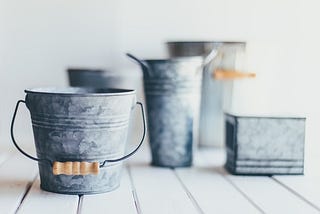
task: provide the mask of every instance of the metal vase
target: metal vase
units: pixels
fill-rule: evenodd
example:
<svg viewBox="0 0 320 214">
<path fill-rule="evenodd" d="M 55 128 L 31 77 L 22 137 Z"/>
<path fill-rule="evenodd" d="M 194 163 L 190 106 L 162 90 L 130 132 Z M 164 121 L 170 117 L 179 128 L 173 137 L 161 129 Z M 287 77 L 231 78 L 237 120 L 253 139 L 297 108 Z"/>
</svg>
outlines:
<svg viewBox="0 0 320 214">
<path fill-rule="evenodd" d="M 200 95 L 202 72 L 202 57 L 194 57 L 176 58 L 164 60 L 139 60 L 131 55 L 129 56 L 139 62 L 142 67 L 144 80 L 144 88 L 146 100 L 148 119 L 149 134 L 152 157 L 152 165 L 166 167 L 186 167 L 192 165 L 193 148 L 194 142 L 197 137 L 198 120 L 200 101 Z"/>
<path fill-rule="evenodd" d="M 171 42 L 167 42 L 167 47 L 171 57 L 196 56 L 207 56 L 213 49 L 218 53 L 208 66 L 204 67 L 202 82 L 200 116 L 199 141 L 199 146 L 212 146 L 221 147 L 224 143 L 224 119 L 223 115 L 224 111 L 230 104 L 232 98 L 231 96 L 233 84 L 232 81 L 227 81 L 216 80 L 212 78 L 213 72 L 217 69 L 234 70 L 238 59 L 239 62 L 239 56 L 245 51 L 245 43 L 243 42 L 205 41 L 173 41 Z"/>
<path fill-rule="evenodd" d="M 128 128 L 128 124 L 132 109 L 134 109 L 136 103 L 135 90 L 107 89 L 81 88 L 66 88 L 62 89 L 52 88 L 36 88 L 38 89 L 25 90 L 26 96 L 25 101 L 18 101 L 11 126 L 12 139 L 18 150 L 31 159 L 38 161 L 42 189 L 47 191 L 66 194 L 90 194 L 107 192 L 115 189 L 120 185 L 120 181 L 122 161 L 135 153 L 142 144 L 144 137 L 137 148 L 129 154 L 124 156 Z M 13 135 L 14 120 L 20 103 L 25 103 L 31 115 L 33 129 L 34 139 L 36 147 L 37 157 L 33 157 L 24 152 L 17 144 Z M 56 161 L 65 163 L 84 162 L 99 162 L 99 173 L 96 175 L 90 174 L 86 175 L 78 174 L 61 174 L 57 175 L 53 174 L 53 167 Z M 142 107 L 142 103 L 138 104 Z"/>
</svg>

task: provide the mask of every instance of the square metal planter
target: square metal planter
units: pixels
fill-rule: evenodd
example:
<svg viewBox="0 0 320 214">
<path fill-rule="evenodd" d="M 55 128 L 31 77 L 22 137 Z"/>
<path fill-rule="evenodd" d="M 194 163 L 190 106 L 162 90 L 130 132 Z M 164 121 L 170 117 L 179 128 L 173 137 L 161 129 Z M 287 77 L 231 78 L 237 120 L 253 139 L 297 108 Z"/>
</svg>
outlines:
<svg viewBox="0 0 320 214">
<path fill-rule="evenodd" d="M 240 116 L 229 114 L 225 114 L 226 135 L 227 161 L 225 167 L 232 174 L 250 175 L 299 174 L 303 174 L 304 170 L 304 152 L 305 130 L 305 124 L 306 118 L 298 117 L 262 117 Z"/>
</svg>

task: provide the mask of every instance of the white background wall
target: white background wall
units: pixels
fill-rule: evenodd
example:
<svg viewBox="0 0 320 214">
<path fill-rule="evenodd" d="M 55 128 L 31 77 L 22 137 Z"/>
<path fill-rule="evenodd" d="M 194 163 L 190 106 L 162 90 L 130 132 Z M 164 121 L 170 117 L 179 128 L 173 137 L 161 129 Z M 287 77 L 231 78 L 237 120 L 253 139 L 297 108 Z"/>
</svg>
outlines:
<svg viewBox="0 0 320 214">
<path fill-rule="evenodd" d="M 116 1 L 106 0 L 57 0 L 53 1 L 43 0 L 0 0 L 0 134 L 4 142 L 9 142 L 9 124 L 16 100 L 24 98 L 23 89 L 38 86 L 67 86 L 66 66 L 75 66 L 103 67 L 121 72 L 133 67 L 138 74 L 139 70 L 133 63 L 125 58 L 123 54 L 128 51 L 142 57 L 157 57 L 165 55 L 165 47 L 163 43 L 167 40 L 244 40 L 248 42 L 248 70 L 258 73 L 255 81 L 240 81 L 235 84 L 234 104 L 241 112 L 271 114 L 296 114 L 308 116 L 307 135 L 308 144 L 317 144 L 319 138 L 317 129 L 320 123 L 319 80 L 318 61 L 320 44 L 318 0 L 267 0 L 263 1 L 251 0 L 163 0 L 159 1 L 141 0 L 120 0 Z M 28 139 L 32 139 L 30 124 L 26 110 L 21 112 L 21 118 L 18 122 L 19 135 Z"/>
</svg>

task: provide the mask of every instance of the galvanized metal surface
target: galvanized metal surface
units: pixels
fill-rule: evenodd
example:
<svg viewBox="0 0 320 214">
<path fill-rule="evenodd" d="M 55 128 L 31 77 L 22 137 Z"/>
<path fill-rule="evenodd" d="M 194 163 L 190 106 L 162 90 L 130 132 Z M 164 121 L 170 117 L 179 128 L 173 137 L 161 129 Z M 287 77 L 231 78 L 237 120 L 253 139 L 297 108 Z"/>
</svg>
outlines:
<svg viewBox="0 0 320 214">
<path fill-rule="evenodd" d="M 303 174 L 304 168 L 304 152 L 305 130 L 305 118 L 258 117 L 241 117 L 229 114 L 226 114 L 226 132 L 227 160 L 226 167 L 231 173 L 236 174 Z"/>
<path fill-rule="evenodd" d="M 150 143 L 152 158 L 152 165 L 167 167 L 183 167 L 192 165 L 193 146 L 197 137 L 198 119 L 200 100 L 200 95 L 202 71 L 202 57 L 187 57 L 185 58 L 180 58 L 164 60 L 146 60 L 140 64 L 146 63 L 142 66 L 144 77 L 144 86 L 147 108 Z"/>
<path fill-rule="evenodd" d="M 75 87 L 85 87 L 112 88 L 131 89 L 135 89 L 138 97 L 140 97 L 143 92 L 142 85 L 142 76 L 139 72 L 130 70 L 126 71 L 127 72 L 121 71 L 114 71 L 98 69 L 80 68 L 69 68 L 67 70 L 69 82 L 69 85 Z M 134 144 L 138 141 L 140 136 L 136 136 L 133 129 L 141 124 L 136 115 L 132 116 L 129 122 L 129 126 L 127 142 L 130 145 Z"/>
<path fill-rule="evenodd" d="M 71 68 L 67 70 L 69 82 L 70 86 L 77 87 L 85 87 L 108 88 L 112 88 L 133 89 L 138 89 L 139 85 L 140 76 L 121 72 L 114 72 L 105 70 L 89 69 Z"/>
<path fill-rule="evenodd" d="M 34 140 L 36 145 L 37 157 L 42 160 L 59 161 L 63 162 L 68 161 L 84 161 L 91 162 L 95 161 L 102 162 L 107 159 L 114 159 L 122 157 L 124 154 L 129 120 L 131 112 L 135 104 L 135 90 L 107 89 L 71 88 L 60 89 L 49 88 L 26 90 L 26 104 L 30 112 L 31 116 L 34 135 Z M 41 183 L 41 188 L 48 191 L 67 194 L 87 194 L 100 193 L 110 191 L 118 187 L 121 174 L 121 163 L 108 163 L 105 167 L 101 169 L 99 175 L 53 175 L 52 170 L 52 165 L 47 161 L 39 161 L 39 167 Z"/>
<path fill-rule="evenodd" d="M 224 42 L 201 41 L 170 41 L 166 43 L 169 53 L 170 57 L 177 57 L 198 56 L 205 56 L 209 54 L 212 50 L 212 49 L 216 49 L 221 46 Z"/>
<path fill-rule="evenodd" d="M 219 80 L 214 80 L 212 77 L 212 72 L 216 69 L 235 69 L 236 61 L 240 54 L 244 52 L 246 43 L 244 42 L 206 41 L 174 41 L 170 42 L 167 42 L 167 46 L 170 56 L 174 57 L 189 56 L 206 56 L 214 49 L 218 52 L 215 58 L 209 65 L 204 68 L 202 83 L 200 119 L 199 140 L 199 144 L 202 146 L 215 146 L 219 147 L 223 146 L 224 138 L 224 127 L 223 112 L 230 105 L 230 101 L 232 98 L 232 81 L 227 82 Z"/>
</svg>

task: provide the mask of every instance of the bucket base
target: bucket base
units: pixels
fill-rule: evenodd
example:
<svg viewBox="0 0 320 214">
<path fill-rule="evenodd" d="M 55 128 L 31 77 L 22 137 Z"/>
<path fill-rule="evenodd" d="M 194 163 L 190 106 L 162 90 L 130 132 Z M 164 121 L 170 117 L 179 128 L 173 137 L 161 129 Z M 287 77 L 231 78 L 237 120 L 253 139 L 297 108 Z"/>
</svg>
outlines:
<svg viewBox="0 0 320 214">
<path fill-rule="evenodd" d="M 83 195 L 100 194 L 110 192 L 115 190 L 119 188 L 120 186 L 120 184 L 111 188 L 107 189 L 103 189 L 98 191 L 77 191 L 73 192 L 67 191 L 58 191 L 50 189 L 49 189 L 45 187 L 41 184 L 40 183 L 40 187 L 42 190 L 54 193 L 62 194 L 73 195 Z"/>
<path fill-rule="evenodd" d="M 153 162 L 152 161 L 151 166 L 159 167 L 168 168 L 184 168 L 191 167 L 192 165 L 192 163 L 181 164 L 177 165 L 170 165 L 164 164 Z"/>
<path fill-rule="evenodd" d="M 286 167 L 275 167 L 271 168 L 257 167 L 249 167 L 245 169 L 243 169 L 240 167 L 234 168 L 226 164 L 224 167 L 229 173 L 233 175 L 246 176 L 264 176 L 283 175 L 304 175 L 304 168 L 302 167 L 298 168 Z"/>
<path fill-rule="evenodd" d="M 52 167 L 48 164 L 43 162 L 39 163 L 40 175 L 40 186 L 43 190 L 56 193 L 74 195 L 95 194 L 108 192 L 114 190 L 120 186 L 121 174 L 122 164 L 118 163 L 118 164 L 111 165 L 101 168 L 98 175 L 61 175 L 54 175 L 52 172 Z"/>
<path fill-rule="evenodd" d="M 240 175 L 302 175 L 304 172 L 304 156 L 305 122 L 305 118 L 285 117 L 248 116 L 241 116 L 229 114 L 225 114 L 226 132 L 226 139 L 227 153 L 226 168 L 230 173 Z"/>
</svg>

